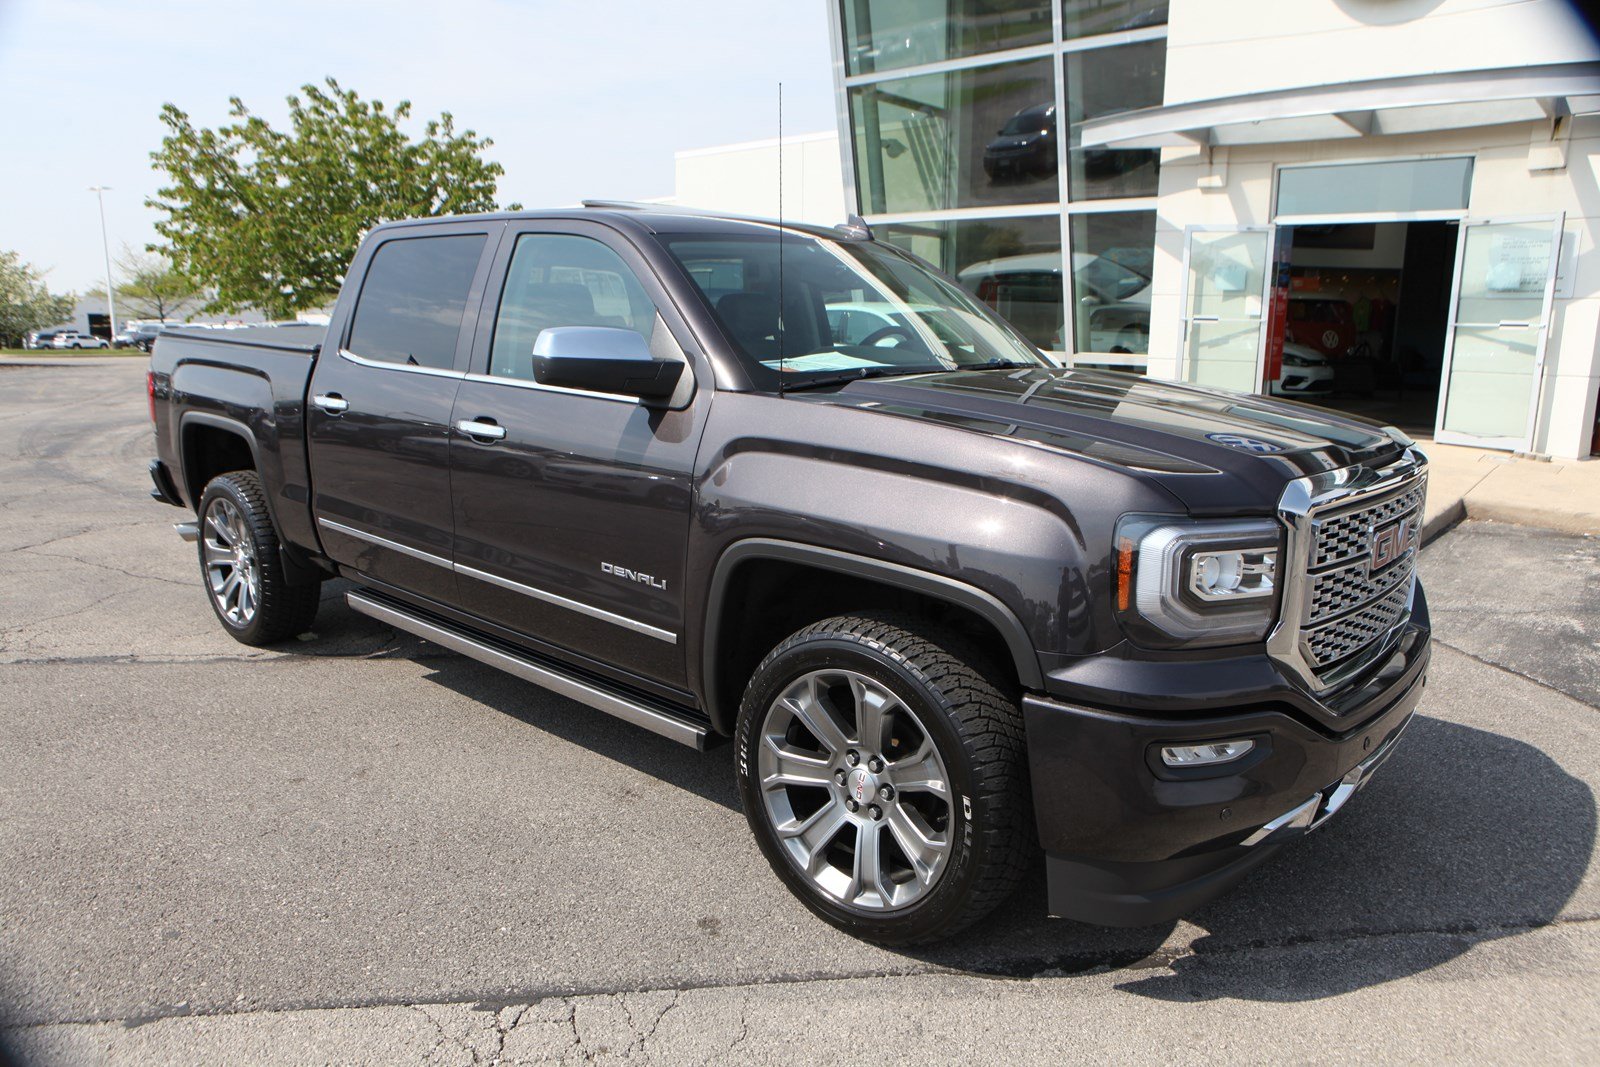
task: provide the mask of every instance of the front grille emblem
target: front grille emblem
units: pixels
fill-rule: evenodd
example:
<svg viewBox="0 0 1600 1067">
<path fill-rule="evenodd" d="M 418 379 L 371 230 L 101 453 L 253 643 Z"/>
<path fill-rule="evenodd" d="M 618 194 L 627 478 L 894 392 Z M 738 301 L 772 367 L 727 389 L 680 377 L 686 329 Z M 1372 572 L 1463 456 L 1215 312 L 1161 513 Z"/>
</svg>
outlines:
<svg viewBox="0 0 1600 1067">
<path fill-rule="evenodd" d="M 1403 557 L 1418 541 L 1418 530 L 1416 525 L 1409 517 L 1372 532 L 1368 573 L 1376 573 Z"/>
</svg>

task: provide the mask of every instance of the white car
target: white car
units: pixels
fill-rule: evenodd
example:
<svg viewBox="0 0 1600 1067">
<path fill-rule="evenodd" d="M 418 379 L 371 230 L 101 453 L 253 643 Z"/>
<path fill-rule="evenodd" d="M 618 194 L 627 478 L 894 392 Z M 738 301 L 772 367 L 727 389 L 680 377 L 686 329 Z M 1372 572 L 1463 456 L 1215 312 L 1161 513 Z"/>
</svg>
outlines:
<svg viewBox="0 0 1600 1067">
<path fill-rule="evenodd" d="M 1270 394 L 1277 396 L 1294 396 L 1327 395 L 1333 391 L 1335 374 L 1332 362 L 1316 349 L 1291 342 L 1284 342 L 1279 376 L 1270 384 Z"/>
<path fill-rule="evenodd" d="M 58 349 L 106 349 L 110 347 L 109 343 L 105 340 L 91 335 L 69 331 L 57 334 L 51 343 L 51 347 Z"/>
</svg>

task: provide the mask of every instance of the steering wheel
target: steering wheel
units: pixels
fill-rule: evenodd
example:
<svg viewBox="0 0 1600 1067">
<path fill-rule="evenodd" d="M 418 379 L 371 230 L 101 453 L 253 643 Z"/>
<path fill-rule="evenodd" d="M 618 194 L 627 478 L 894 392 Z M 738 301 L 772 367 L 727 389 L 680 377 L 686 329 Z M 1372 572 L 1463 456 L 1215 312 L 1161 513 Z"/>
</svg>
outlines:
<svg viewBox="0 0 1600 1067">
<path fill-rule="evenodd" d="M 888 325 L 873 332 L 857 343 L 861 346 L 878 346 L 890 338 L 897 336 L 907 343 L 914 341 L 914 335 L 908 328 L 898 325 Z M 898 343 L 892 347 L 899 347 Z"/>
</svg>

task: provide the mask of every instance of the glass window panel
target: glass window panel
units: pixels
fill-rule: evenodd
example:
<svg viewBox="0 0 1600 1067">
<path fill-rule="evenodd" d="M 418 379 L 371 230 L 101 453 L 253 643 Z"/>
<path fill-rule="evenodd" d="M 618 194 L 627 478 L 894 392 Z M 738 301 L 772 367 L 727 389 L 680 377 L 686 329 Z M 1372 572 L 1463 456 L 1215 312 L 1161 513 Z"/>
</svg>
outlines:
<svg viewBox="0 0 1600 1067">
<path fill-rule="evenodd" d="M 1075 351 L 1141 355 L 1148 354 L 1155 212 L 1111 212 L 1075 215 L 1070 219 L 1072 254 Z"/>
<path fill-rule="evenodd" d="M 525 234 L 519 238 L 508 270 L 496 319 L 491 349 L 490 374 L 533 381 L 532 351 L 539 334 L 545 329 L 569 326 L 603 326 L 633 330 L 650 340 L 658 320 L 655 307 L 635 275 L 616 252 L 598 240 L 582 236 L 555 234 Z"/>
<path fill-rule="evenodd" d="M 1469 156 L 1448 158 L 1285 168 L 1279 171 L 1277 214 L 1284 215 L 1461 210 L 1467 208 L 1472 176 L 1472 160 Z"/>
<path fill-rule="evenodd" d="M 1066 95 L 1070 123 L 1069 192 L 1073 201 L 1156 195 L 1160 152 L 1153 150 L 1122 150 L 1099 147 L 1078 149 L 1081 123 L 1121 112 L 1160 105 L 1163 100 L 1166 41 L 1149 42 L 1070 53 L 1065 57 Z"/>
<path fill-rule="evenodd" d="M 1457 325 L 1445 404 L 1444 430 L 1483 438 L 1525 440 L 1536 365 L 1538 330 Z"/>
<path fill-rule="evenodd" d="M 846 68 L 851 75 L 866 74 L 1051 42 L 1052 36 L 1049 0 L 842 0 Z"/>
<path fill-rule="evenodd" d="M 1481 224 L 1469 226 L 1463 252 L 1458 309 L 1454 320 L 1461 323 L 1496 324 L 1503 322 L 1533 322 L 1541 320 L 1551 258 L 1555 253 L 1555 236 L 1550 222 Z"/>
<path fill-rule="evenodd" d="M 486 239 L 483 234 L 394 239 L 383 244 L 376 251 L 366 273 L 352 325 L 349 349 L 363 358 L 441 369 L 453 367 L 466 298 Z"/>
<path fill-rule="evenodd" d="M 1186 379 L 1199 384 L 1252 393 L 1258 389 L 1257 362 L 1262 322 L 1262 305 L 1265 279 L 1267 234 L 1263 231 L 1195 231 L 1189 237 L 1188 305 L 1186 319 Z"/>
<path fill-rule="evenodd" d="M 1070 39 L 1165 24 L 1168 16 L 1168 0 L 1063 0 L 1064 36 Z"/>
<path fill-rule="evenodd" d="M 859 200 L 869 214 L 915 212 L 974 206 L 1056 202 L 1060 197 L 1051 59 L 1041 59 L 934 75 L 885 81 L 850 91 Z"/>
<path fill-rule="evenodd" d="M 1062 259 L 1058 216 L 980 220 L 873 227 L 875 235 L 933 263 L 1007 320 L 1041 349 L 1060 351 L 1063 346 Z"/>
</svg>

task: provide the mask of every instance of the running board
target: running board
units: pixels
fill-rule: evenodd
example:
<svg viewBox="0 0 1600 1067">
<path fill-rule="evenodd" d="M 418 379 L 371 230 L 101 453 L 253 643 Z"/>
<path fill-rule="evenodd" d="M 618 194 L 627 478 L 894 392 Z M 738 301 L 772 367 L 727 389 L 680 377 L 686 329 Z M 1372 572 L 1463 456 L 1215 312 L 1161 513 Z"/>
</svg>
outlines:
<svg viewBox="0 0 1600 1067">
<path fill-rule="evenodd" d="M 633 700 L 479 640 L 459 630 L 437 624 L 362 593 L 353 591 L 346 594 L 347 604 L 355 611 L 499 669 L 549 690 L 680 743 L 704 751 L 707 747 L 708 733 L 705 728 L 677 718 Z"/>
</svg>

